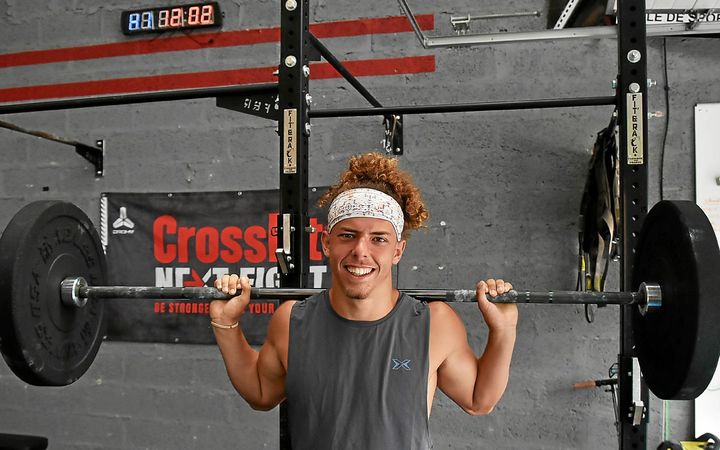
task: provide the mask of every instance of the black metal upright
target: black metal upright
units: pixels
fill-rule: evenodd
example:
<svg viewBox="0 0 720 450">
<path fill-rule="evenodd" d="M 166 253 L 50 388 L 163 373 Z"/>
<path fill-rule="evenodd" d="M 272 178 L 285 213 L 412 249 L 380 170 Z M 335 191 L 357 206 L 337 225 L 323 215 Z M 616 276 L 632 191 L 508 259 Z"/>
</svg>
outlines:
<svg viewBox="0 0 720 450">
<path fill-rule="evenodd" d="M 620 180 L 621 206 L 620 218 L 622 246 L 621 261 L 621 290 L 630 290 L 636 249 L 640 230 L 648 210 L 648 187 L 647 114 L 647 68 L 645 10 L 644 0 L 619 0 L 617 7 L 618 31 L 618 68 L 617 91 L 620 132 L 619 148 L 621 169 Z M 632 306 L 623 306 L 620 313 L 619 386 L 618 412 L 619 426 L 619 449 L 624 450 L 647 450 L 647 428 L 649 405 L 648 389 L 642 381 L 634 349 L 634 337 L 632 331 Z"/>
<path fill-rule="evenodd" d="M 309 108 L 309 60 L 311 53 L 309 34 L 309 0 L 281 0 L 281 10 L 280 66 L 278 73 L 278 88 L 280 115 L 278 123 L 280 138 L 280 212 L 278 227 L 278 239 L 279 247 L 276 253 L 281 274 L 280 287 L 306 288 L 309 263 L 308 214 L 308 142 L 310 127 L 308 112 Z M 288 425 L 287 404 L 283 403 L 280 408 L 280 449 L 291 449 Z"/>
</svg>

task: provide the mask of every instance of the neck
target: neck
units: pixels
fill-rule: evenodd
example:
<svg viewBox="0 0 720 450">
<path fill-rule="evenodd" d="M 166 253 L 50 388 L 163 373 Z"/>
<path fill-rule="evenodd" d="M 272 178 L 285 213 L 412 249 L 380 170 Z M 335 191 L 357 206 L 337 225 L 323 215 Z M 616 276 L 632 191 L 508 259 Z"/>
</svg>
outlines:
<svg viewBox="0 0 720 450">
<path fill-rule="evenodd" d="M 379 289 L 366 298 L 362 299 L 347 298 L 339 289 L 332 287 L 329 290 L 330 303 L 334 311 L 342 317 L 349 320 L 360 321 L 373 321 L 381 319 L 391 312 L 395 306 L 399 297 L 400 292 L 390 286 L 385 289 Z"/>
</svg>

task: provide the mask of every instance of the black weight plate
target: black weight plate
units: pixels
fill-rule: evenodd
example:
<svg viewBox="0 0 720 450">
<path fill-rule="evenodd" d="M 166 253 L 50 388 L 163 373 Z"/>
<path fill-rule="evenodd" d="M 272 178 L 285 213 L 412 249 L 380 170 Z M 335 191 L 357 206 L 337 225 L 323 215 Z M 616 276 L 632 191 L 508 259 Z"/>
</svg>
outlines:
<svg viewBox="0 0 720 450">
<path fill-rule="evenodd" d="M 720 267 L 720 252 L 713 228 L 700 207 L 690 201 L 662 201 L 654 206 L 648 214 L 639 237 L 633 277 L 633 289 L 637 289 L 641 282 L 654 282 L 662 287 L 662 305 L 660 309 L 643 316 L 635 309 L 631 320 L 641 371 L 650 390 L 660 399 L 677 400 L 694 399 L 703 392 L 713 377 L 720 352 L 720 303 L 718 299 L 718 271 Z"/>
<path fill-rule="evenodd" d="M 65 277 L 82 276 L 92 285 L 106 285 L 106 263 L 99 237 L 91 221 L 80 209 L 69 203 L 53 201 L 41 201 L 27 205 L 14 216 L 0 238 L 0 349 L 6 362 L 17 376 L 27 383 L 42 386 L 61 386 L 71 384 L 84 374 L 93 362 L 103 338 L 103 302 L 90 301 L 82 308 L 62 304 L 60 296 L 60 283 Z"/>
</svg>

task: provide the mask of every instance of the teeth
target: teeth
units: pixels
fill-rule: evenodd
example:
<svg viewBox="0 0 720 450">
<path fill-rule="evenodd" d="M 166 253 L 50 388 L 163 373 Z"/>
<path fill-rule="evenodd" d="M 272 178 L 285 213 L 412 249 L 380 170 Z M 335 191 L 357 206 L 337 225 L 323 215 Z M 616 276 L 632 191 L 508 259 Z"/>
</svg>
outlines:
<svg viewBox="0 0 720 450">
<path fill-rule="evenodd" d="M 372 270 L 373 269 L 369 268 L 347 267 L 347 270 L 354 275 L 360 276 L 365 275 L 371 272 Z"/>
</svg>

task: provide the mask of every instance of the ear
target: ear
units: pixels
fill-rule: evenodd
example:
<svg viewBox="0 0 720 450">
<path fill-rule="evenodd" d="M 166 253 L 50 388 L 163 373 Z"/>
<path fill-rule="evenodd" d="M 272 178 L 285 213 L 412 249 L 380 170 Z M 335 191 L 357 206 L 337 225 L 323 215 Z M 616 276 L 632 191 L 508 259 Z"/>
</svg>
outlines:
<svg viewBox="0 0 720 450">
<path fill-rule="evenodd" d="M 321 234 L 321 242 L 324 256 L 329 258 L 329 241 L 330 237 L 329 233 L 325 230 L 323 230 Z"/>
<path fill-rule="evenodd" d="M 397 243 L 395 248 L 395 252 L 393 256 L 393 265 L 398 264 L 401 259 L 405 249 L 406 245 L 406 240 L 402 240 Z"/>
</svg>

